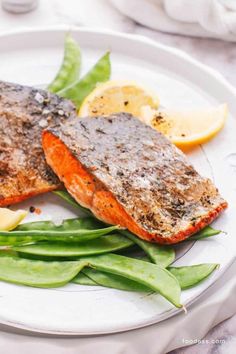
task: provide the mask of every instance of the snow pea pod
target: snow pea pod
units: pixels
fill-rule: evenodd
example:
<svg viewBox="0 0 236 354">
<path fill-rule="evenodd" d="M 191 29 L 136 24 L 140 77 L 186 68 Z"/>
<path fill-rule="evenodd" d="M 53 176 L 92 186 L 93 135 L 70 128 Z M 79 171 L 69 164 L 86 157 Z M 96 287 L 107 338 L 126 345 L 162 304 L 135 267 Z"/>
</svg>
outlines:
<svg viewBox="0 0 236 354">
<path fill-rule="evenodd" d="M 99 285 L 81 271 L 76 275 L 76 277 L 70 281 L 73 283 L 75 283 L 80 285 L 97 286 Z"/>
<path fill-rule="evenodd" d="M 201 264 L 189 266 L 175 267 L 169 267 L 168 270 L 175 276 L 179 283 L 181 287 L 181 289 L 186 289 L 194 286 L 209 276 L 215 269 L 219 267 L 219 265 L 217 264 L 205 263 L 206 264 Z"/>
<path fill-rule="evenodd" d="M 0 231 L 0 245 L 3 246 L 25 244 L 30 243 L 34 243 L 40 241 L 45 241 L 51 240 L 49 241 L 70 242 L 83 242 L 95 239 L 102 236 L 107 234 L 117 229 L 118 228 L 115 226 L 94 230 L 86 230 L 80 229 L 82 230 L 60 231 L 48 231 L 40 230 L 22 231 L 18 231 L 6 232 Z"/>
<path fill-rule="evenodd" d="M 142 240 L 133 234 L 126 230 L 121 230 L 120 233 L 126 236 L 139 246 L 139 247 L 143 249 L 143 250 L 153 263 L 154 263 L 164 268 L 165 268 L 172 263 L 175 259 L 175 252 L 173 248 L 168 246 L 164 246 L 152 243 Z"/>
<path fill-rule="evenodd" d="M 91 217 L 86 217 L 84 218 L 79 218 L 65 219 L 60 225 L 56 225 L 51 221 L 40 221 L 30 222 L 18 225 L 14 230 L 15 231 L 24 231 L 39 230 L 47 232 L 48 231 L 60 231 L 81 230 L 79 229 L 87 230 L 91 230 L 101 228 L 105 226 L 99 221 Z"/>
<path fill-rule="evenodd" d="M 13 250 L 22 253 L 32 254 L 39 255 L 57 257 L 69 257 L 82 256 L 106 253 L 123 249 L 129 247 L 133 245 L 132 241 L 119 234 L 113 234 L 106 236 L 102 236 L 98 239 L 95 239 L 88 242 L 79 243 L 51 242 L 47 242 L 37 243 L 32 245 L 28 245 L 19 247 L 13 247 Z"/>
<path fill-rule="evenodd" d="M 50 262 L 38 261 L 20 258 L 10 255 L 5 252 L 0 252 L 0 280 L 1 280 L 17 284 L 21 284 L 36 287 L 57 287 L 62 286 L 66 284 L 77 275 L 80 271 L 87 263 L 83 261 L 69 262 Z"/>
<path fill-rule="evenodd" d="M 94 226 L 100 223 L 91 218 L 86 218 L 82 219 L 78 218 L 76 219 L 69 219 L 64 221 L 62 225 L 57 226 L 50 221 L 44 221 L 28 223 L 23 224 L 19 226 L 13 231 L 8 232 L 0 231 L 0 245 L 6 246 L 11 245 L 20 245 L 30 243 L 34 243 L 40 241 L 49 241 L 72 242 L 83 242 L 91 240 L 107 234 L 115 230 L 120 227 L 113 226 L 102 228 L 93 229 Z"/>
<path fill-rule="evenodd" d="M 79 78 L 81 63 L 81 55 L 80 48 L 76 42 L 73 39 L 70 34 L 65 35 L 64 50 L 64 56 L 62 64 L 56 76 L 52 82 L 47 88 L 49 92 L 55 93 L 67 87 L 75 82 Z"/>
<path fill-rule="evenodd" d="M 99 285 L 112 288 L 129 291 L 141 291 L 150 292 L 150 288 L 144 286 L 134 281 L 128 280 L 122 276 L 106 273 L 96 270 L 88 268 L 84 268 L 81 273 L 71 281 L 78 284 L 82 284 L 80 280 L 80 274 L 84 274 L 91 279 L 91 281 L 94 283 L 89 285 Z M 172 267 L 166 268 L 176 277 L 182 290 L 198 285 L 198 283 L 206 279 L 218 266 L 217 264 L 201 264 L 189 266 L 177 267 Z"/>
<path fill-rule="evenodd" d="M 177 307 L 181 307 L 180 300 L 180 287 L 178 282 L 176 278 L 169 272 L 165 269 L 155 264 L 115 254 L 106 254 L 93 257 L 84 257 L 83 260 L 88 263 L 88 265 L 95 269 L 105 272 L 123 276 L 124 277 L 137 282 L 150 288 L 150 289 L 159 293 L 174 305 Z"/>
<path fill-rule="evenodd" d="M 111 71 L 110 58 L 109 52 L 107 52 L 83 78 L 77 82 L 68 87 L 64 89 L 59 91 L 57 94 L 65 98 L 72 100 L 78 109 L 79 109 L 82 102 L 89 93 L 95 88 L 98 83 L 103 82 L 109 80 Z"/>
<path fill-rule="evenodd" d="M 186 240 L 186 241 L 197 240 L 208 238 L 218 234 L 222 232 L 220 230 L 215 229 L 210 226 L 208 226 L 206 227 Z"/>
<path fill-rule="evenodd" d="M 143 292 L 151 292 L 152 290 L 144 285 L 138 282 L 124 277 L 119 275 L 107 273 L 100 271 L 98 271 L 87 267 L 85 268 L 84 268 L 81 274 L 85 274 L 88 278 L 94 282 L 93 286 L 94 285 L 98 285 L 106 287 L 113 288 L 120 290 L 128 291 Z M 75 283 L 79 283 L 76 276 L 72 281 Z"/>
<path fill-rule="evenodd" d="M 92 214 L 89 209 L 87 209 L 83 207 L 75 201 L 75 199 L 66 191 L 55 191 L 52 193 L 58 196 L 67 202 L 74 207 L 78 209 L 84 213 L 89 216 L 93 215 Z"/>
</svg>

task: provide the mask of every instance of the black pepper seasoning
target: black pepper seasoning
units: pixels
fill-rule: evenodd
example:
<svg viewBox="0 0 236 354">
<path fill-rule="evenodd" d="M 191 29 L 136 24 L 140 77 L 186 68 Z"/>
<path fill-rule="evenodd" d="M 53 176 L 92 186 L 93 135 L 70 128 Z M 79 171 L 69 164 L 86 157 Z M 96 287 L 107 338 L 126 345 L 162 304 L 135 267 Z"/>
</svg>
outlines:
<svg viewBox="0 0 236 354">
<path fill-rule="evenodd" d="M 34 206 L 30 206 L 29 211 L 31 212 L 29 213 L 34 213 L 35 211 L 35 207 Z"/>
</svg>

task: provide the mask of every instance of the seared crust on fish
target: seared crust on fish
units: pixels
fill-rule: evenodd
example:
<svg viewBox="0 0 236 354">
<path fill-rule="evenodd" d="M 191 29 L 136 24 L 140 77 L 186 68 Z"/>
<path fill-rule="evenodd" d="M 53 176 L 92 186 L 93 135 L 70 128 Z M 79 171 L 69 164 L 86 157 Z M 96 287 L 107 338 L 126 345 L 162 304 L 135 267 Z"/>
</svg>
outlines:
<svg viewBox="0 0 236 354">
<path fill-rule="evenodd" d="M 0 183 L 0 207 L 19 202 L 29 197 L 42 193 L 56 189 L 60 186 L 60 182 L 49 166 L 46 163 L 41 143 L 41 134 L 42 130 L 49 126 L 53 127 L 58 121 L 63 122 L 71 115 L 75 115 L 75 110 L 73 105 L 70 101 L 66 100 L 42 90 L 10 83 L 0 82 Z"/>
<path fill-rule="evenodd" d="M 43 132 L 43 147 L 47 161 L 72 196 L 83 206 L 90 209 L 96 217 L 110 224 L 119 224 L 145 240 L 166 244 L 176 243 L 185 239 L 211 223 L 227 205 L 212 182 L 208 179 L 201 177 L 187 160 L 185 155 L 171 143 L 160 133 L 142 123 L 137 119 L 128 114 L 121 113 L 105 117 L 70 119 L 64 124 L 60 124 Z"/>
</svg>

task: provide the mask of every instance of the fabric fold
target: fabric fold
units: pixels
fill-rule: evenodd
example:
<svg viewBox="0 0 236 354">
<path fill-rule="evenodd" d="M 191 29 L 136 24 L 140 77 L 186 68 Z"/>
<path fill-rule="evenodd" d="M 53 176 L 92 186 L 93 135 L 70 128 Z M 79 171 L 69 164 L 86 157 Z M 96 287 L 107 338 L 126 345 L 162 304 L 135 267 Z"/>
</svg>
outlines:
<svg viewBox="0 0 236 354">
<path fill-rule="evenodd" d="M 236 41 L 236 3 L 231 0 L 199 0 L 195 1 L 185 0 L 128 0 L 110 0 L 117 9 L 128 17 L 143 25 L 159 31 L 201 37 L 217 38 L 230 41 Z"/>
</svg>

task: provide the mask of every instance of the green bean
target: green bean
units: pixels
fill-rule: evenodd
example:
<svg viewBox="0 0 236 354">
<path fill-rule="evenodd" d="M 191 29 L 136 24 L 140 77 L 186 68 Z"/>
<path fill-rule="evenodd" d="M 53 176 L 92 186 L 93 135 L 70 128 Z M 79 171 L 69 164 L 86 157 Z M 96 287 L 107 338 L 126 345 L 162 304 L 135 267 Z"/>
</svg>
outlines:
<svg viewBox="0 0 236 354">
<path fill-rule="evenodd" d="M 49 242 L 37 243 L 32 245 L 28 245 L 19 247 L 13 247 L 13 250 L 22 253 L 32 254 L 39 255 L 57 257 L 69 257 L 82 256 L 106 253 L 123 249 L 129 247 L 133 245 L 132 241 L 119 234 L 112 234 L 107 236 L 102 236 L 97 240 L 92 240 L 87 243 L 85 242 L 77 244 L 78 243 Z"/>
<path fill-rule="evenodd" d="M 140 247 L 141 247 L 152 262 L 164 268 L 165 268 L 173 262 L 175 258 L 175 252 L 173 248 L 169 246 L 164 246 L 152 243 L 142 240 L 133 234 L 126 230 L 122 230 L 119 232 L 126 236 L 134 242 Z"/>
<path fill-rule="evenodd" d="M 82 102 L 89 93 L 95 88 L 98 83 L 107 81 L 110 77 L 111 68 L 110 63 L 109 52 L 107 52 L 96 64 L 81 80 L 62 90 L 57 93 L 64 98 L 67 98 L 73 101 L 78 109 L 79 109 Z"/>
<path fill-rule="evenodd" d="M 210 226 L 208 226 L 206 227 L 186 240 L 186 241 L 197 240 L 208 238 L 218 234 L 222 232 L 220 230 L 215 229 Z"/>
<path fill-rule="evenodd" d="M 219 265 L 217 264 L 205 263 L 207 264 L 201 264 L 189 266 L 177 267 L 171 267 L 167 269 L 176 277 L 176 278 L 179 282 L 181 289 L 186 289 L 194 286 L 209 276 Z"/>
<path fill-rule="evenodd" d="M 181 307 L 180 300 L 180 287 L 178 282 L 174 276 L 169 272 L 165 269 L 155 264 L 150 263 L 143 261 L 114 254 L 107 254 L 94 257 L 84 257 L 83 260 L 90 266 L 101 271 L 123 276 L 126 278 L 136 281 L 142 284 L 159 293 L 177 307 Z"/>
<path fill-rule="evenodd" d="M 0 280 L 1 280 L 17 284 L 21 284 L 36 287 L 56 287 L 63 286 L 76 276 L 80 271 L 87 263 L 83 261 L 71 262 L 53 262 L 35 261 L 27 259 L 20 258 L 10 255 L 5 252 L 0 252 Z"/>
<path fill-rule="evenodd" d="M 87 267 L 83 269 L 82 273 L 86 275 L 89 279 L 90 279 L 95 283 L 92 285 L 98 285 L 111 288 L 128 291 L 143 292 L 151 292 L 152 290 L 146 286 L 136 281 L 126 278 L 123 276 L 118 275 L 95 270 Z M 76 276 L 72 281 L 75 283 L 79 283 Z"/>
<path fill-rule="evenodd" d="M 99 285 L 95 282 L 81 271 L 80 273 L 76 275 L 76 276 L 71 282 L 81 285 L 96 286 L 97 286 Z"/>
<path fill-rule="evenodd" d="M 92 218 L 86 218 L 82 219 L 79 218 L 75 219 L 70 219 L 66 220 L 59 226 L 57 226 L 50 221 L 43 221 L 30 223 L 26 223 L 19 226 L 13 231 L 0 231 L 0 245 L 8 246 L 9 245 L 20 245 L 30 243 L 34 243 L 40 241 L 44 241 L 77 242 L 83 242 L 91 240 L 107 234 L 117 229 L 117 226 L 113 226 L 102 228 L 96 229 L 92 229 L 95 225 L 99 225 L 100 223 Z"/>
<path fill-rule="evenodd" d="M 56 76 L 50 85 L 48 86 L 48 90 L 53 93 L 56 93 L 74 83 L 79 78 L 81 63 L 81 54 L 80 49 L 77 43 L 73 39 L 70 34 L 65 35 L 64 52 L 64 58 L 61 66 Z"/>
<path fill-rule="evenodd" d="M 54 191 L 53 193 L 61 198 L 67 202 L 74 207 L 78 209 L 84 213 L 89 216 L 93 215 L 92 214 L 89 209 L 87 209 L 83 207 L 75 201 L 75 199 L 66 191 Z"/>
</svg>

